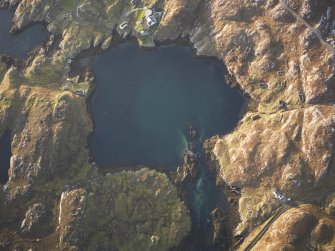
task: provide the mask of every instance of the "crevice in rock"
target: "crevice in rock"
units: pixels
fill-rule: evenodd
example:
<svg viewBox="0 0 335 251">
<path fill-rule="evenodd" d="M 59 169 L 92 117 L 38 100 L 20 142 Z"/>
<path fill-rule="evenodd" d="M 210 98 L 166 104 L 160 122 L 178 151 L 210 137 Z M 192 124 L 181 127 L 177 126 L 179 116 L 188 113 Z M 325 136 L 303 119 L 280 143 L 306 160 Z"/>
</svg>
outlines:
<svg viewBox="0 0 335 251">
<path fill-rule="evenodd" d="M 9 130 L 7 130 L 6 129 L 0 138 L 0 183 L 3 184 L 7 183 L 9 178 L 8 171 L 10 167 L 10 159 L 12 154 L 11 151 L 11 134 Z"/>
</svg>

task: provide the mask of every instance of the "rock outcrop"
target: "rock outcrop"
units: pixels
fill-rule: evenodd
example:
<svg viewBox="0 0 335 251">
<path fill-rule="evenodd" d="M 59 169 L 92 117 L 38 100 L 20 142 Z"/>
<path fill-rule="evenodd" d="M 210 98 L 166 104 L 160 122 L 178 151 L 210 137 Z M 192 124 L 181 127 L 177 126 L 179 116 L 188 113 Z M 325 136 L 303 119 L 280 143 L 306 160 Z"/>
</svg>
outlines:
<svg viewBox="0 0 335 251">
<path fill-rule="evenodd" d="M 26 212 L 24 220 L 22 221 L 20 229 L 23 234 L 28 235 L 35 235 L 44 231 L 47 231 L 49 226 L 48 225 L 49 221 L 48 223 L 46 208 L 44 204 L 40 203 L 35 203 L 28 208 Z"/>
<path fill-rule="evenodd" d="M 19 31 L 34 22 L 46 22 L 51 33 L 60 38 L 59 49 L 51 37 L 46 46 L 34 54 L 26 67 L 16 67 L 2 58 L 0 66 L 0 133 L 9 127 L 13 132 L 10 178 L 0 199 L 5 209 L 0 222 L 11 227 L 0 229 L 1 248 L 13 248 L 23 242 L 23 248 L 43 248 L 43 243 L 66 250 L 79 250 L 86 245 L 90 250 L 115 249 L 125 250 L 126 246 L 142 250 L 165 250 L 179 243 L 189 229 L 188 215 L 166 176 L 145 169 L 137 172 L 123 172 L 104 176 L 88 162 L 87 138 L 92 130 L 92 123 L 87 112 L 84 96 L 90 89 L 92 79 L 84 79 L 80 76 L 75 81 L 69 78 L 70 64 L 79 53 L 91 48 L 105 49 L 113 45 L 115 29 L 121 36 L 133 35 L 142 46 L 154 46 L 155 41 L 164 42 L 180 38 L 189 39 L 198 55 L 211 56 L 224 62 L 237 85 L 251 99 L 246 114 L 236 129 L 227 135 L 213 137 L 209 142 L 211 157 L 218 162 L 217 173 L 221 181 L 241 189 L 238 214 L 242 220 L 233 233 L 251 236 L 284 202 L 273 194 L 279 191 L 295 201 L 317 197 L 325 206 L 324 215 L 319 212 L 323 208 L 310 205 L 290 209 L 274 221 L 268 232 L 256 244 L 254 250 L 286 249 L 291 250 L 305 250 L 308 245 L 326 250 L 334 247 L 334 196 L 329 194 L 329 189 L 334 187 L 334 105 L 335 63 L 334 50 L 334 4 L 330 1 L 295 0 L 279 1 L 216 0 L 204 1 L 180 0 L 126 2 L 121 0 L 83 1 L 0 0 L 0 6 L 6 5 L 17 6 L 12 31 Z M 52 218 L 51 227 L 55 233 L 30 242 L 14 231 L 20 227 L 15 221 L 17 215 L 25 215 L 21 226 L 22 235 L 36 235 L 35 226 L 44 217 L 40 206 L 34 203 L 42 198 L 53 206 L 45 211 L 47 216 Z M 164 12 L 156 25 L 149 29 L 143 26 L 147 8 Z M 118 183 L 123 179 L 130 180 L 128 184 Z M 99 215 L 98 220 L 93 221 L 93 214 Z M 117 225 L 119 232 L 112 231 Z M 115 204 L 119 200 L 126 204 Z"/>
<path fill-rule="evenodd" d="M 284 214 L 270 227 L 268 231 L 256 245 L 252 250 L 304 250 L 308 249 L 327 250 L 332 250 L 335 245 L 334 220 L 330 217 L 322 214 L 314 207 L 310 205 L 302 205 L 297 208 L 293 208 L 289 210 Z"/>
<path fill-rule="evenodd" d="M 58 226 L 59 230 L 59 243 L 62 250 L 70 250 L 75 247 L 82 250 L 166 250 L 179 244 L 183 237 L 190 229 L 190 223 L 185 206 L 179 201 L 175 187 L 171 184 L 166 175 L 147 169 L 142 169 L 135 172 L 122 172 L 114 174 L 108 174 L 97 183 L 93 182 L 90 188 L 80 188 L 67 191 L 62 193 L 59 206 Z"/>
</svg>

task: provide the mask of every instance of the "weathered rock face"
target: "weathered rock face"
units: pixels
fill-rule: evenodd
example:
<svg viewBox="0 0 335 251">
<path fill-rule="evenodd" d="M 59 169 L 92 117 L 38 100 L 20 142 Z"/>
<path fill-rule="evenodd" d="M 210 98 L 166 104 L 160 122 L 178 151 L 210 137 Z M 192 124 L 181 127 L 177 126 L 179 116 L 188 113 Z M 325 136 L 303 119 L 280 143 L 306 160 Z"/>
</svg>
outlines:
<svg viewBox="0 0 335 251">
<path fill-rule="evenodd" d="M 315 105 L 307 108 L 284 112 L 279 114 L 267 115 L 256 121 L 250 119 L 246 119 L 235 132 L 218 140 L 214 148 L 214 152 L 220 162 L 222 178 L 228 182 L 238 186 L 253 186 L 253 184 L 258 184 L 268 177 L 275 179 L 274 181 L 281 190 L 293 193 L 297 193 L 302 189 L 306 189 L 311 186 L 316 186 L 323 180 L 330 171 L 331 167 L 330 163 L 333 159 L 333 144 L 335 133 L 335 125 L 334 106 Z"/>
<path fill-rule="evenodd" d="M 330 195 L 329 195 L 326 200 L 326 204 L 325 207 L 327 214 L 329 214 L 331 216 L 335 216 L 335 195 L 334 193 Z"/>
<path fill-rule="evenodd" d="M 69 249 L 70 250 L 75 248 L 76 246 L 81 245 L 86 236 L 85 235 L 84 222 L 85 212 L 87 201 L 87 192 L 83 189 L 75 189 L 75 190 L 63 192 L 61 196 L 59 208 L 58 228 L 59 232 L 59 247 L 63 250 Z"/>
<path fill-rule="evenodd" d="M 9 224 L 10 229 L 0 228 L 1 241 L 0 249 L 45 250 L 45 246 L 67 250 L 166 250 L 178 244 L 190 229 L 190 220 L 185 207 L 178 197 L 176 190 L 165 175 L 145 169 L 135 172 L 124 172 L 104 177 L 88 163 L 89 153 L 87 143 L 87 139 L 92 129 L 92 123 L 86 108 L 85 99 L 75 93 L 85 94 L 92 78 L 86 74 L 83 79 L 71 80 L 67 76 L 71 59 L 79 52 L 90 47 L 93 42 L 97 45 L 102 41 L 98 32 L 91 38 L 86 38 L 88 32 L 77 25 L 67 27 L 68 23 L 59 24 L 57 16 L 69 12 L 57 3 L 41 1 L 20 1 L 17 11 L 12 31 L 26 27 L 30 22 L 54 20 L 49 29 L 58 34 L 52 27 L 58 30 L 65 30 L 60 44 L 61 50 L 57 52 L 53 49 L 54 38 L 50 37 L 47 47 L 39 49 L 29 60 L 29 65 L 23 69 L 15 67 L 7 59 L 1 62 L 0 83 L 0 133 L 9 127 L 12 132 L 12 155 L 9 173 L 10 178 L 1 195 L 1 223 Z M 92 26 L 96 20 L 90 20 L 92 7 L 112 9 L 110 14 L 115 15 L 118 2 L 108 7 L 106 3 L 86 6 L 74 13 L 85 19 L 91 32 L 96 29 Z M 77 40 L 74 30 L 81 30 L 83 39 Z M 111 42 L 111 29 L 105 27 L 104 31 L 109 30 L 106 41 Z M 19 214 L 24 214 L 19 225 L 14 222 Z M 45 202 L 48 207 L 40 203 L 31 203 L 36 200 Z M 68 83 L 64 88 L 64 81 Z"/>
<path fill-rule="evenodd" d="M 122 34 L 131 34 L 137 37 L 142 45 L 151 45 L 154 39 L 161 41 L 188 36 L 196 48 L 198 54 L 214 56 L 224 61 L 230 71 L 234 75 L 244 91 L 260 103 L 260 108 L 265 111 L 276 111 L 278 100 L 284 100 L 290 109 L 299 106 L 299 94 L 305 94 L 307 102 L 314 102 L 323 98 L 329 98 L 333 96 L 332 92 L 334 69 L 334 58 L 329 50 L 321 44 L 309 29 L 291 15 L 279 1 L 226 1 L 214 0 L 206 2 L 181 0 L 171 0 L 164 3 L 160 1 L 141 2 L 138 7 L 145 6 L 143 11 L 132 11 L 133 7 L 120 1 L 110 0 L 103 3 L 94 3 L 87 1 L 81 3 L 64 5 L 60 2 L 48 1 L 32 1 L 22 0 L 19 5 L 15 17 L 14 28 L 18 30 L 24 27 L 33 21 L 49 21 L 49 31 L 56 33 L 61 33 L 63 38 L 60 44 L 63 56 L 71 58 L 79 52 L 92 46 L 96 47 L 110 40 L 114 26 Z M 326 27 L 333 27 L 332 8 L 325 3 L 311 3 L 304 1 L 296 1 L 291 3 L 292 7 L 310 16 L 308 8 L 313 10 L 313 18 L 309 21 L 321 29 L 317 22 L 320 18 Z M 145 9 L 150 6 L 164 10 L 164 14 L 158 27 L 146 32 L 146 36 L 140 35 L 142 18 L 145 14 Z M 269 88 L 265 90 L 258 88 L 258 82 L 266 82 Z M 328 28 L 323 37 L 331 39 L 332 29 Z M 129 25 L 123 31 L 118 27 L 124 20 Z M 94 13 L 98 13 L 95 18 Z"/>
<path fill-rule="evenodd" d="M 20 231 L 21 229 L 22 234 L 29 235 L 35 235 L 39 232 L 40 233 L 44 231 L 48 230 L 48 223 L 51 224 L 48 221 L 47 217 L 47 213 L 45 205 L 41 203 L 37 203 L 32 205 L 28 208 L 26 212 L 25 217 L 22 221 Z"/>
<path fill-rule="evenodd" d="M 286 1 L 292 10 L 301 16 L 319 32 L 313 31 L 278 0 L 236 1 L 211 0 L 207 1 L 176 0 L 156 1 L 134 1 L 135 6 L 122 0 L 86 1 L 0 0 L 0 5 L 7 3 L 18 6 L 16 10 L 13 31 L 22 29 L 33 22 L 47 22 L 49 31 L 61 37 L 60 49 L 54 49 L 51 37 L 46 48 L 39 51 L 30 59 L 30 63 L 24 70 L 12 67 L 3 61 L 0 65 L 0 133 L 6 128 L 13 129 L 12 157 L 9 181 L 1 198 L 6 201 L 5 217 L 14 218 L 15 214 L 26 215 L 25 230 L 40 220 L 28 209 L 33 200 L 42 196 L 56 204 L 54 211 L 60 210 L 58 217 L 52 224 L 60 238 L 44 238 L 49 245 L 75 250 L 87 245 L 93 250 L 132 247 L 139 249 L 165 250 L 178 243 L 188 229 L 188 219 L 182 205 L 167 180 L 158 174 L 144 171 L 114 174 L 103 177 L 87 163 L 88 155 L 86 140 L 92 128 L 83 98 L 73 94 L 77 91 L 88 91 L 91 80 L 68 79 L 69 64 L 78 53 L 93 47 L 108 48 L 112 43 L 115 28 L 122 36 L 131 34 L 144 46 L 153 46 L 155 40 L 162 42 L 182 37 L 189 38 L 199 55 L 213 56 L 224 62 L 243 92 L 250 96 L 252 105 L 248 106 L 248 112 L 236 130 L 227 135 L 210 139 L 212 156 L 218 161 L 218 177 L 231 185 L 238 185 L 243 191 L 238 203 L 241 222 L 234 232 L 248 233 L 258 226 L 282 204 L 272 193 L 278 189 L 295 200 L 312 194 L 316 197 L 334 185 L 334 107 L 331 103 L 334 98 L 334 54 L 325 43 L 319 39 L 319 34 L 330 45 L 334 45 L 334 4 L 329 1 L 295 0 Z M 333 236 L 334 218 L 319 215 L 314 208 L 301 206 L 296 209 L 291 209 L 277 219 L 253 250 L 273 249 L 304 250 L 307 240 L 321 249 L 334 246 Z M 144 28 L 146 10 L 150 7 L 164 12 L 156 26 L 148 30 Z M 334 215 L 334 199 L 330 196 L 325 200 L 326 213 Z M 165 194 L 147 191 L 160 179 L 164 180 L 155 191 L 173 191 Z M 119 200 L 137 209 L 131 213 L 115 202 Z M 161 222 L 157 219 L 148 220 L 148 212 L 162 216 L 165 220 Z M 90 221 L 90 216 L 96 212 L 101 218 L 97 222 Z M 118 180 L 130 179 L 129 185 L 119 185 Z M 4 240 L 8 240 L 7 230 L 0 230 Z M 113 232 L 115 225 L 122 229 L 117 233 Z M 136 189 L 143 190 L 143 194 L 133 193 Z M 119 26 L 124 22 L 128 23 L 125 29 Z M 157 203 L 162 202 L 167 207 L 161 208 Z M 64 189 L 67 184 L 72 189 Z M 14 239 L 22 239 L 17 234 Z M 170 227 L 165 228 L 166 221 Z"/>
<path fill-rule="evenodd" d="M 302 197 L 331 179 L 333 175 L 332 163 L 334 159 L 333 152 L 333 144 L 335 131 L 334 126 L 334 106 L 316 105 L 311 107 L 265 116 L 256 121 L 252 121 L 247 115 L 245 120 L 234 133 L 217 140 L 213 151 L 220 164 L 219 172 L 222 179 L 232 185 L 238 186 L 243 188 L 242 198 L 240 200 L 240 213 L 242 221 L 239 227 L 239 231 L 243 231 L 247 226 L 270 216 L 273 209 L 278 208 L 278 203 L 271 192 L 278 190 L 295 198 Z"/>
<path fill-rule="evenodd" d="M 11 86 L 11 82 L 18 81 L 10 78 L 8 72 L 0 87 L 2 95 L 1 103 L 6 103 L 7 98 L 12 97 L 8 105 L 4 106 L 1 112 L 3 120 L 1 123 L 3 128 L 10 128 L 13 134 L 12 149 L 13 156 L 11 157 L 10 178 L 9 186 L 19 183 L 30 184 L 34 178 L 42 179 L 59 174 L 66 168 L 65 163 L 75 168 L 75 164 L 85 161 L 81 155 L 80 157 L 80 152 L 89 152 L 85 149 L 86 143 L 85 136 L 91 131 L 91 124 L 87 115 L 84 101 L 67 94 L 41 87 L 33 88 L 27 86 L 22 83 L 22 86 Z M 13 188 L 13 196 L 14 196 L 16 188 Z"/>
<path fill-rule="evenodd" d="M 252 250 L 304 250 L 314 248 L 318 250 L 331 250 L 335 247 L 334 229 L 335 225 L 333 219 L 320 213 L 316 208 L 310 205 L 302 205 L 297 208 L 293 208 L 289 210 L 277 219 L 269 229 L 267 233 L 263 237 L 254 247 Z"/>
<path fill-rule="evenodd" d="M 59 215 L 58 224 L 60 236 L 60 248 L 67 250 L 75 247 L 82 250 L 167 250 L 181 241 L 185 233 L 190 230 L 190 223 L 185 206 L 179 201 L 176 190 L 165 175 L 146 169 L 142 169 L 136 172 L 124 172 L 113 174 L 108 174 L 98 183 L 93 183 L 91 189 L 76 189 L 62 193 L 59 208 Z"/>
</svg>

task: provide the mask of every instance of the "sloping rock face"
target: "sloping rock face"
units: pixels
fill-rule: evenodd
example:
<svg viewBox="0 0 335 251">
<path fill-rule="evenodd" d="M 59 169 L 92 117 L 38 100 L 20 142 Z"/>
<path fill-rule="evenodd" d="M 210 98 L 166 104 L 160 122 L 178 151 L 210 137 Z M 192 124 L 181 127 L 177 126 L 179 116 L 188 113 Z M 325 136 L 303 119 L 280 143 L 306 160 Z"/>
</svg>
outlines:
<svg viewBox="0 0 335 251">
<path fill-rule="evenodd" d="M 70 90 L 63 88 L 64 81 L 67 81 L 70 61 L 68 57 L 52 48 L 53 40 L 52 35 L 47 45 L 38 50 L 24 63 L 15 63 L 6 56 L 1 57 L 0 74 L 0 133 L 10 128 L 12 136 L 12 154 L 9 172 L 9 181 L 2 187 L 0 195 L 1 209 L 0 248 L 2 250 L 46 250 L 51 249 L 70 250 L 166 250 L 177 245 L 190 230 L 190 219 L 185 207 L 177 195 L 176 190 L 166 175 L 145 169 L 136 172 L 120 173 L 105 176 L 99 172 L 93 163 L 89 163 L 88 137 L 92 130 L 92 122 L 87 110 L 86 99 L 72 91 L 78 86 L 87 86 L 92 83 L 93 78 L 85 74 L 79 77 L 80 81 Z M 42 2 L 36 2 L 40 7 L 36 10 L 32 11 L 31 15 L 43 15 Z M 17 11 L 30 9 L 32 2 L 20 4 Z"/>
<path fill-rule="evenodd" d="M 41 203 L 36 203 L 29 207 L 26 212 L 25 217 L 21 224 L 21 232 L 24 234 L 33 235 L 38 233 L 36 232 L 39 232 L 47 230 L 47 226 L 42 226 L 49 221 L 45 218 L 47 214 L 45 205 Z"/>
<path fill-rule="evenodd" d="M 335 133 L 335 127 L 334 106 L 316 105 L 295 111 L 289 111 L 278 114 L 269 115 L 252 123 L 242 123 L 238 129 L 232 134 L 217 141 L 214 150 L 215 155 L 220 157 L 219 159 L 222 170 L 221 174 L 223 179 L 229 181 L 232 185 L 241 186 L 251 186 L 256 183 L 258 184 L 268 177 L 274 181 L 282 191 L 295 193 L 314 187 L 326 178 L 332 167 L 331 163 L 333 155 L 333 144 Z"/>
<path fill-rule="evenodd" d="M 242 232 L 251 225 L 259 223 L 265 218 L 271 215 L 272 211 L 278 207 L 278 203 L 273 195 L 274 191 L 278 190 L 293 198 L 299 198 L 313 192 L 326 183 L 332 185 L 333 173 L 333 146 L 335 129 L 334 128 L 334 106 L 316 105 L 307 108 L 270 115 L 256 121 L 243 123 L 231 134 L 216 140 L 213 152 L 219 162 L 219 177 L 231 185 L 243 188 L 242 196 L 240 200 L 240 213 L 242 221 L 237 232 Z"/>
<path fill-rule="evenodd" d="M 313 247 L 319 250 L 332 250 L 335 245 L 334 221 L 331 217 L 321 214 L 318 209 L 310 205 L 302 205 L 297 208 L 292 208 L 280 217 L 269 229 L 262 239 L 256 244 L 252 250 L 306 250 L 306 246 L 311 248 Z"/>
<path fill-rule="evenodd" d="M 2 57 L 0 67 L 0 132 L 11 127 L 13 136 L 10 178 L 0 195 L 2 201 L 1 222 L 5 227 L 0 230 L 2 248 L 13 249 L 19 244 L 24 249 L 32 248 L 45 250 L 44 242 L 51 247 L 73 250 L 80 250 L 85 245 L 93 250 L 119 248 L 123 250 L 127 245 L 124 237 L 114 233 L 108 224 L 127 225 L 125 214 L 113 220 L 117 213 L 112 200 L 142 186 L 137 182 L 124 186 L 125 191 L 107 195 L 108 188 L 122 176 L 143 179 L 143 172 L 122 173 L 104 177 L 88 161 L 88 152 L 86 140 L 92 130 L 92 123 L 88 115 L 84 98 L 74 94 L 76 90 L 87 91 L 93 79 L 83 75 L 69 86 L 68 82 L 69 65 L 78 53 L 93 47 L 106 49 L 113 45 L 115 29 L 121 36 L 131 35 L 137 38 L 141 46 L 154 46 L 155 41 L 163 42 L 186 37 L 194 46 L 198 55 L 212 56 L 224 62 L 239 87 L 251 99 L 247 111 L 237 128 L 228 135 L 214 137 L 208 143 L 211 157 L 218 162 L 218 178 L 232 186 L 238 186 L 242 192 L 238 202 L 238 213 L 241 220 L 233 233 L 247 235 L 255 230 L 284 203 L 273 194 L 278 190 L 295 201 L 316 198 L 325 206 L 324 213 L 334 216 L 334 197 L 328 193 L 334 186 L 334 94 L 334 52 L 331 48 L 334 44 L 334 4 L 330 1 L 298 0 L 271 0 L 267 1 L 227 0 L 195 1 L 191 0 L 141 1 L 106 0 L 102 1 L 0 0 L 0 6 L 10 4 L 17 7 L 12 32 L 23 29 L 33 22 L 47 22 L 49 31 L 60 38 L 59 49 L 54 44 L 55 40 L 52 35 L 49 42 L 32 56 L 25 67 L 15 68 Z M 315 206 L 302 206 L 288 210 L 275 220 L 268 233 L 261 238 L 254 250 L 278 249 L 305 250 L 309 245 L 325 249 L 334 247 L 333 235 L 334 218 L 319 214 Z M 147 227 L 140 219 L 147 219 L 147 214 L 135 214 L 129 219 L 141 222 L 138 229 L 122 230 L 137 250 L 147 250 L 148 246 L 154 250 L 166 250 L 171 246 L 176 245 L 187 232 L 187 214 L 182 210 L 182 216 L 176 213 L 183 206 L 175 194 L 172 204 L 176 209 L 174 217 L 157 206 L 154 211 L 164 216 L 171 228 L 167 237 L 162 223 L 152 220 Z M 28 241 L 15 231 L 20 228 L 24 218 L 17 220 L 18 214 L 26 218 L 24 229 L 31 229 L 40 218 L 33 213 L 35 201 L 43 201 L 50 227 L 38 240 Z M 145 13 L 150 7 L 163 12 L 157 24 L 151 28 L 146 27 Z M 152 197 L 152 193 L 145 192 L 141 198 L 148 202 L 137 205 L 146 209 L 146 203 L 156 205 L 171 195 L 158 193 L 158 197 Z M 95 222 L 89 221 L 92 212 L 98 212 L 104 220 Z M 155 180 L 161 175 L 145 172 Z M 161 190 L 172 185 L 164 180 Z M 153 185 L 150 181 L 144 183 L 149 187 Z M 105 208 L 96 208 L 102 202 Z M 136 227 L 132 220 L 128 226 Z M 126 28 L 119 26 L 126 21 Z M 301 16 L 308 24 L 297 17 Z"/>
<path fill-rule="evenodd" d="M 89 118 L 87 117 L 85 101 L 68 94 L 56 90 L 47 84 L 48 78 L 45 79 L 46 84 L 42 87 L 33 87 L 29 86 L 28 79 L 22 79 L 17 71 L 16 67 L 11 67 L 3 77 L 0 87 L 1 93 L 0 101 L 2 105 L 0 110 L 1 130 L 8 128 L 12 131 L 12 149 L 11 166 L 9 172 L 9 181 L 6 187 L 10 199 L 15 199 L 16 193 L 18 192 L 16 184 L 20 184 L 20 188 L 29 189 L 29 185 L 37 180 L 41 181 L 48 179 L 54 175 L 60 175 L 67 168 L 79 168 L 78 164 L 82 163 L 86 160 L 79 154 L 88 154 L 88 150 L 85 149 L 86 141 L 85 137 L 91 130 L 91 123 Z M 68 162 L 68 166 L 63 164 Z"/>
<path fill-rule="evenodd" d="M 136 172 L 123 172 L 115 174 L 108 174 L 98 183 L 93 183 L 90 189 L 74 189 L 62 193 L 59 208 L 59 216 L 58 223 L 60 235 L 59 243 L 62 250 L 71 250 L 75 247 L 84 250 L 167 250 L 181 241 L 185 233 L 190 230 L 190 221 L 187 216 L 186 207 L 178 201 L 176 189 L 169 181 L 167 176 L 148 169 L 142 169 Z"/>
</svg>

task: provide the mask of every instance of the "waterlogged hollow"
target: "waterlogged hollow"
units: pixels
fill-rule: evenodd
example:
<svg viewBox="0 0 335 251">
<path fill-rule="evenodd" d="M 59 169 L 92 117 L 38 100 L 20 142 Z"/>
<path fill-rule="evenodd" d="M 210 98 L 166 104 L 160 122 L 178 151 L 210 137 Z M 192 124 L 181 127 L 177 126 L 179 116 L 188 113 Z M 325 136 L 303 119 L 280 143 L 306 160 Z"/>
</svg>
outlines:
<svg viewBox="0 0 335 251">
<path fill-rule="evenodd" d="M 22 59 L 26 58 L 28 53 L 35 47 L 47 39 L 48 35 L 47 29 L 44 25 L 40 24 L 35 24 L 26 28 L 22 31 L 16 34 L 10 34 L 10 31 L 14 14 L 11 10 L 6 9 L 4 10 L 0 10 L 0 54 L 7 54 L 13 57 Z"/>
<path fill-rule="evenodd" d="M 0 184 L 5 184 L 8 180 L 9 176 L 8 175 L 8 171 L 10 166 L 11 150 L 11 135 L 9 131 L 5 131 L 0 137 Z"/>
<path fill-rule="evenodd" d="M 190 48 L 179 46 L 164 46 L 152 51 L 146 51 L 142 50 L 132 43 L 125 43 L 118 47 L 110 50 L 96 58 L 94 66 L 94 71 L 96 75 L 97 88 L 91 102 L 91 106 L 95 127 L 91 142 L 92 152 L 97 163 L 101 165 L 121 165 L 132 166 L 143 165 L 167 167 L 172 169 L 181 163 L 184 154 L 188 147 L 187 140 L 190 126 L 197 128 L 201 141 L 212 136 L 225 133 L 232 129 L 238 121 L 243 102 L 243 98 L 239 91 L 231 88 L 226 84 L 224 79 L 225 69 L 213 59 L 203 59 L 195 58 Z"/>
</svg>

